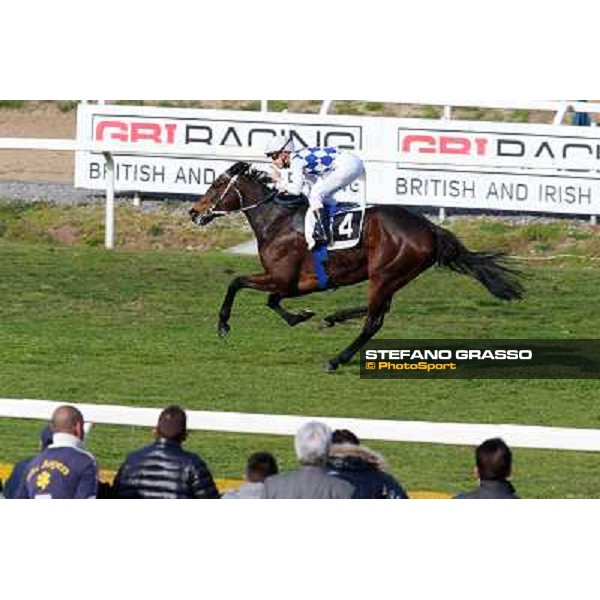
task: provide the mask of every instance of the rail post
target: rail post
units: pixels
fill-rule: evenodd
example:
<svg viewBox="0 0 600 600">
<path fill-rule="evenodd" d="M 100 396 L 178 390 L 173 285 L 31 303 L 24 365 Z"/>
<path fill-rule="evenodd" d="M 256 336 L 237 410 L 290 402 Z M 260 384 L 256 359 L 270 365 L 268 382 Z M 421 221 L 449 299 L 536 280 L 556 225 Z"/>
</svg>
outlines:
<svg viewBox="0 0 600 600">
<path fill-rule="evenodd" d="M 110 152 L 103 152 L 106 162 L 107 171 L 106 188 L 106 201 L 105 224 L 105 245 L 106 249 L 114 249 L 115 229 L 115 179 L 114 158 Z"/>
</svg>

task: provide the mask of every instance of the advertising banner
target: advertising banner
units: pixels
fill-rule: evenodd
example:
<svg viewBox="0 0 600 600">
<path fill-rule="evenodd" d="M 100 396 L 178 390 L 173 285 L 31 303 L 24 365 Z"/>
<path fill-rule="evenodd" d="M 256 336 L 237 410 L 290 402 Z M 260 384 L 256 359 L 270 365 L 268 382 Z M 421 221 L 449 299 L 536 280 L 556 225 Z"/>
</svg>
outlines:
<svg viewBox="0 0 600 600">
<path fill-rule="evenodd" d="M 84 142 L 102 142 L 122 144 L 124 150 L 115 154 L 116 190 L 200 196 L 236 159 L 227 157 L 227 150 L 249 150 L 266 170 L 268 163 L 261 155 L 269 139 L 278 133 L 291 137 L 298 146 L 335 146 L 358 153 L 366 163 L 366 182 L 360 182 L 347 189 L 348 199 L 364 199 L 371 204 L 395 204 L 589 215 L 600 214 L 600 136 L 595 128 L 545 125 L 278 113 L 105 105 L 79 105 L 77 138 Z M 105 159 L 101 153 L 79 152 L 76 157 L 75 186 L 89 189 L 106 189 Z M 145 153 L 133 152 L 143 146 Z"/>
</svg>

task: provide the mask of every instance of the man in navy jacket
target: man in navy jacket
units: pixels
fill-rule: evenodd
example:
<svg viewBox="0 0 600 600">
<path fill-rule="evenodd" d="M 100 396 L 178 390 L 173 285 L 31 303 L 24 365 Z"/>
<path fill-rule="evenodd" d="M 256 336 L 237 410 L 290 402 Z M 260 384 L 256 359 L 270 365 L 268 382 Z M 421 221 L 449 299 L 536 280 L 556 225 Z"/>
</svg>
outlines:
<svg viewBox="0 0 600 600">
<path fill-rule="evenodd" d="M 51 423 L 53 438 L 52 444 L 29 463 L 21 497 L 33 499 L 79 499 L 96 498 L 98 487 L 98 472 L 96 458 L 83 448 L 84 430 L 84 420 L 80 411 L 72 406 L 61 406 L 54 412 Z"/>
<path fill-rule="evenodd" d="M 171 406 L 161 412 L 155 432 L 155 442 L 134 452 L 128 456 L 117 474 L 113 487 L 115 497 L 121 499 L 216 499 L 220 496 L 209 468 L 202 458 L 196 454 L 183 449 L 182 445 L 187 436 L 187 417 L 185 412 L 180 406 Z"/>
<path fill-rule="evenodd" d="M 15 499 L 23 496 L 20 488 L 25 485 L 25 479 L 29 463 L 35 458 L 30 456 L 16 463 L 9 477 L 4 484 L 4 495 L 6 499 Z M 52 442 L 52 431 L 50 426 L 46 426 L 40 433 L 40 441 L 39 452 L 44 451 Z"/>
</svg>

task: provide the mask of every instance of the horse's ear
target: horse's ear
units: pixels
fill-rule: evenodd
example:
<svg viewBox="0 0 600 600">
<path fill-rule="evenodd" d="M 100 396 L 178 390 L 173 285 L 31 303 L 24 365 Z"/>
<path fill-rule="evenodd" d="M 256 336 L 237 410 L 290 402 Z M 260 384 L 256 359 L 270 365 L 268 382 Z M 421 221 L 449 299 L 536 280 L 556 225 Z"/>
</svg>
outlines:
<svg viewBox="0 0 600 600">
<path fill-rule="evenodd" d="M 251 167 L 250 163 L 242 161 L 238 162 L 228 169 L 227 173 L 231 176 L 241 175 L 247 172 Z"/>
</svg>

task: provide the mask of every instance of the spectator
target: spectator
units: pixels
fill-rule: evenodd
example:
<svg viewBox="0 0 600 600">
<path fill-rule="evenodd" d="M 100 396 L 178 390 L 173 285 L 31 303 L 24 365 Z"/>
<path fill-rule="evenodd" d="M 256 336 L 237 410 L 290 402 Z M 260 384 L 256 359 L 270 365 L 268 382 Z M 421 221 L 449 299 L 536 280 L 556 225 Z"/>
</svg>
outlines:
<svg viewBox="0 0 600 600">
<path fill-rule="evenodd" d="M 336 430 L 332 436 L 332 445 L 329 452 L 328 467 L 330 474 L 347 481 L 353 485 L 355 489 L 353 497 L 357 499 L 408 499 L 408 495 L 395 478 L 385 472 L 386 462 L 381 455 L 360 444 L 360 440 L 353 432 L 346 430 Z"/>
<path fill-rule="evenodd" d="M 97 498 L 103 500 L 107 499 L 111 499 L 115 498 L 113 489 L 112 484 L 106 481 L 99 480 L 98 485 L 98 489 Z"/>
<path fill-rule="evenodd" d="M 325 467 L 331 443 L 331 430 L 327 425 L 317 422 L 309 422 L 299 429 L 295 438 L 295 447 L 296 455 L 301 467 L 295 471 L 276 475 L 265 480 L 264 498 L 271 499 L 340 499 L 351 498 L 354 491 L 353 486 L 348 482 L 328 474 Z"/>
<path fill-rule="evenodd" d="M 510 449 L 502 439 L 496 438 L 485 441 L 475 450 L 475 458 L 476 462 L 475 475 L 479 480 L 481 486 L 473 491 L 456 496 L 457 499 L 515 499 L 519 498 L 514 487 L 508 480 L 511 476 L 512 466 L 512 454 Z"/>
<path fill-rule="evenodd" d="M 19 488 L 26 485 L 25 478 L 28 465 L 35 458 L 31 456 L 20 461 L 14 466 L 10 475 L 4 485 L 4 495 L 6 499 L 26 498 L 26 491 Z M 50 426 L 45 426 L 40 433 L 40 444 L 39 449 L 42 453 L 52 442 L 52 431 Z"/>
<path fill-rule="evenodd" d="M 73 499 L 96 498 L 98 486 L 98 472 L 96 459 L 83 448 L 84 430 L 84 420 L 80 411 L 72 406 L 61 406 L 53 414 L 51 424 L 53 437 L 52 444 L 29 463 L 26 473 L 25 485 L 21 487 L 24 497 L 31 498 L 58 499 Z"/>
<path fill-rule="evenodd" d="M 572 119 L 572 125 L 577 126 L 584 126 L 588 127 L 592 125 L 592 122 L 589 113 L 585 112 L 574 112 Z M 578 102 L 586 102 L 581 100 Z"/>
<path fill-rule="evenodd" d="M 182 445 L 187 436 L 187 414 L 178 406 L 170 406 L 161 413 L 155 432 L 155 442 L 129 455 L 117 473 L 113 486 L 113 494 L 117 498 L 160 499 L 210 499 L 219 498 L 219 494 L 212 476 L 206 464 L 198 455 L 184 450 Z"/>
<path fill-rule="evenodd" d="M 263 495 L 265 486 L 264 481 L 268 477 L 278 474 L 278 466 L 275 457 L 269 453 L 253 453 L 248 460 L 246 470 L 246 482 L 242 484 L 239 490 L 233 490 L 226 493 L 222 499 L 260 499 Z"/>
</svg>

